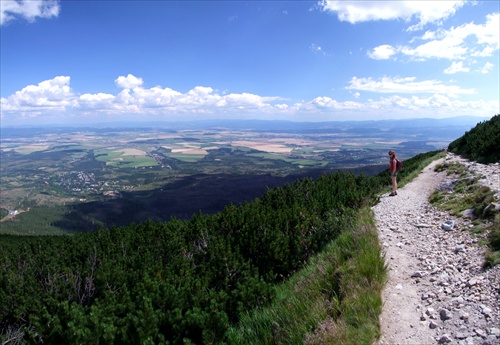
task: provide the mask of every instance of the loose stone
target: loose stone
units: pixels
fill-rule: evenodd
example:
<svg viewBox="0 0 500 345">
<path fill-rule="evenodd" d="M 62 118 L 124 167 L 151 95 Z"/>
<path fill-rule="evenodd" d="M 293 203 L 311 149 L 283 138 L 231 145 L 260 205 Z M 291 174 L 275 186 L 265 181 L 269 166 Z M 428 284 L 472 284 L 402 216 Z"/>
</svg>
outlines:
<svg viewBox="0 0 500 345">
<path fill-rule="evenodd" d="M 439 339 L 438 343 L 440 344 L 451 343 L 453 341 L 451 337 L 449 335 L 445 334 L 446 335 L 441 336 Z"/>
<path fill-rule="evenodd" d="M 440 317 L 441 320 L 444 321 L 451 319 L 452 319 L 452 315 L 450 311 L 446 309 L 441 309 L 439 313 Z"/>
</svg>

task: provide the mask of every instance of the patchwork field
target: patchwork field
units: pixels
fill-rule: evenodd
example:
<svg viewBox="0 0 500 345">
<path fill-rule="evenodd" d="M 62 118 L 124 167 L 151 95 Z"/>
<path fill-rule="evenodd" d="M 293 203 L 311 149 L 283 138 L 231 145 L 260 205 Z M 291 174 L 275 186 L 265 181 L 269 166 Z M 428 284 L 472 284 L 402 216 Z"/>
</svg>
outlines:
<svg viewBox="0 0 500 345">
<path fill-rule="evenodd" d="M 418 133 L 412 126 L 391 131 L 371 123 L 369 127 L 351 124 L 352 128 L 337 125 L 287 129 L 262 129 L 264 122 L 254 129 L 224 128 L 220 125 L 193 129 L 161 127 L 135 129 L 125 128 L 82 128 L 2 129 L 0 156 L 0 210 L 9 217 L 0 224 L 0 233 L 18 233 L 34 224 L 48 233 L 56 233 L 75 230 L 82 231 L 90 226 L 117 224 L 125 220 L 166 219 L 172 216 L 187 217 L 198 210 L 214 212 L 231 202 L 243 202 L 259 196 L 266 188 L 304 176 L 315 176 L 340 169 L 350 169 L 356 172 L 375 173 L 387 166 L 387 150 L 395 149 L 401 159 L 440 148 L 455 137 L 443 136 L 441 128 L 423 129 Z M 45 222 L 40 218 L 42 214 L 47 215 Z"/>
</svg>

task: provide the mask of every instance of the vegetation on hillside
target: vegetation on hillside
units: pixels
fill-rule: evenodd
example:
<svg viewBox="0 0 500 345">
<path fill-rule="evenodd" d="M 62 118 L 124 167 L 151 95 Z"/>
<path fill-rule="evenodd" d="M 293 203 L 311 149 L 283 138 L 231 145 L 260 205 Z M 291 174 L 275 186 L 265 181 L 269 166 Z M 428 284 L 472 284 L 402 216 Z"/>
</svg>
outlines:
<svg viewBox="0 0 500 345">
<path fill-rule="evenodd" d="M 471 216 L 475 218 L 473 232 L 485 235 L 488 248 L 486 253 L 484 266 L 489 267 L 500 264 L 500 216 L 495 209 L 493 193 L 487 186 L 480 186 L 477 182 L 477 178 L 462 165 L 457 163 L 440 165 L 435 168 L 441 170 L 447 169 L 449 174 L 453 174 L 463 179 L 456 184 L 452 193 L 435 192 L 429 200 L 437 206 L 450 211 L 457 216 L 464 216 L 463 211 L 472 210 Z M 486 164 L 500 162 L 500 114 L 497 114 L 487 121 L 481 122 L 461 137 L 450 143 L 449 150 L 477 162 Z"/>
<path fill-rule="evenodd" d="M 1 219 L 9 214 L 8 210 L 3 208 L 0 208 L 0 219 Z"/>
<path fill-rule="evenodd" d="M 428 198 L 434 206 L 447 211 L 457 217 L 470 217 L 474 226 L 471 232 L 484 238 L 488 248 L 486 252 L 484 266 L 489 267 L 500 264 L 500 215 L 495 208 L 494 192 L 489 187 L 480 185 L 476 176 L 462 164 L 456 162 L 452 163 L 445 162 L 444 164 L 438 164 L 435 169 L 437 171 L 442 171 L 446 170 L 448 174 L 456 177 L 457 179 L 452 191 L 446 190 L 436 191 Z"/>
<path fill-rule="evenodd" d="M 0 330 L 2 342 L 19 336 L 30 342 L 77 344 L 82 343 L 108 344 L 165 343 L 177 344 L 204 343 L 239 343 L 238 332 L 259 328 L 260 316 L 255 321 L 247 318 L 269 309 L 273 327 L 265 336 L 269 343 L 294 343 L 294 339 L 307 339 L 311 343 L 320 343 L 331 336 L 327 329 L 343 329 L 338 335 L 341 342 L 370 343 L 378 334 L 378 315 L 381 306 L 379 291 L 383 283 L 385 271 L 373 228 L 366 220 L 366 207 L 377 201 L 377 194 L 390 183 L 386 171 L 375 178 L 342 172 L 322 176 L 315 180 L 307 178 L 269 190 L 259 199 L 237 206 L 229 205 L 221 212 L 211 215 L 197 214 L 188 220 L 171 219 L 167 222 L 147 222 L 77 234 L 73 236 L 29 237 L 2 236 L 0 246 Z M 406 161 L 403 176 L 411 174 L 411 169 L 423 169 L 423 161 L 433 156 L 436 152 L 419 155 Z M 312 306 L 321 307 L 326 305 L 330 307 L 309 318 L 307 323 L 300 322 Z M 297 312 L 287 316 L 292 308 Z M 294 328 L 289 333 L 284 326 Z"/>
<path fill-rule="evenodd" d="M 462 136 L 449 144 L 449 150 L 455 153 L 463 156 L 475 161 L 486 164 L 496 162 L 500 162 L 500 114 L 497 114 L 487 121 L 481 122 Z"/>
</svg>

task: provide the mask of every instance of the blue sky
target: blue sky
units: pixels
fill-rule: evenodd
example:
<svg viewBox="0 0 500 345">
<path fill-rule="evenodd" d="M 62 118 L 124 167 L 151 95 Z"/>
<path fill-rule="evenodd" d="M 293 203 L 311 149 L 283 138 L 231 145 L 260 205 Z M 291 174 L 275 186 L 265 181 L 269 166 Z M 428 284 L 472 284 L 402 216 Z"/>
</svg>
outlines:
<svg viewBox="0 0 500 345">
<path fill-rule="evenodd" d="M 500 112 L 499 1 L 146 1 L 0 0 L 1 60 L 1 125 L 85 123 L 128 121 L 219 119 L 272 119 L 298 121 L 369 120 L 428 117 L 439 118 L 466 115 L 490 117 Z"/>
</svg>

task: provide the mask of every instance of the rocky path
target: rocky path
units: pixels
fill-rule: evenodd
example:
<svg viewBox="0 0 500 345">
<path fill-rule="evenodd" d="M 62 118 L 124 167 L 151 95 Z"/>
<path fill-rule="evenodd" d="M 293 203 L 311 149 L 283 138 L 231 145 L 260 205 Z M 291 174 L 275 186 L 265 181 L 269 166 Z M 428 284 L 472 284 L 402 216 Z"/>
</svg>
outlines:
<svg viewBox="0 0 500 345">
<path fill-rule="evenodd" d="M 383 246 L 389 271 L 389 279 L 383 294 L 384 308 L 381 317 L 382 337 L 377 344 L 436 344 L 440 343 L 459 344 L 500 344 L 500 266 L 486 271 L 482 269 L 484 258 L 484 247 L 479 246 L 480 238 L 473 235 L 468 231 L 472 226 L 469 220 L 458 219 L 445 212 L 433 208 L 428 201 L 428 196 L 435 190 L 451 182 L 444 172 L 438 173 L 434 171 L 435 165 L 444 161 L 443 159 L 432 163 L 411 183 L 398 190 L 398 195 L 394 197 L 382 196 L 380 203 L 373 207 L 379 233 L 379 238 Z M 460 161 L 481 177 L 480 182 L 497 191 L 497 201 L 500 196 L 500 166 L 471 163 L 457 156 L 450 154 L 444 160 L 451 161 Z M 443 230 L 452 220 L 454 224 L 453 229 Z"/>
</svg>

